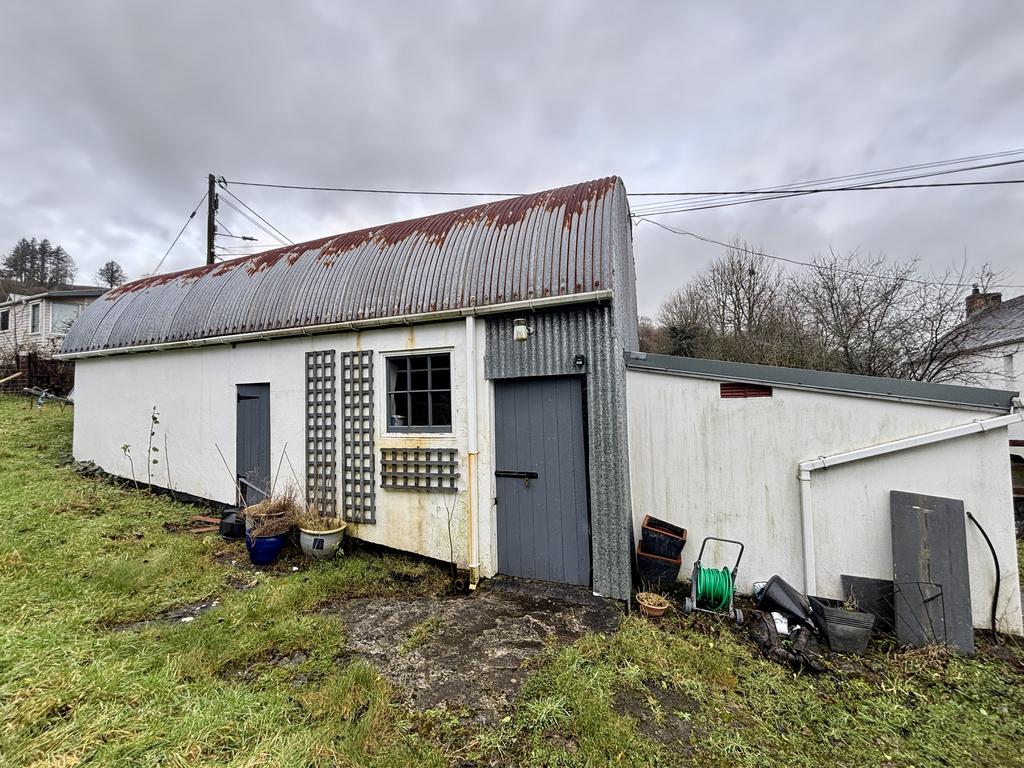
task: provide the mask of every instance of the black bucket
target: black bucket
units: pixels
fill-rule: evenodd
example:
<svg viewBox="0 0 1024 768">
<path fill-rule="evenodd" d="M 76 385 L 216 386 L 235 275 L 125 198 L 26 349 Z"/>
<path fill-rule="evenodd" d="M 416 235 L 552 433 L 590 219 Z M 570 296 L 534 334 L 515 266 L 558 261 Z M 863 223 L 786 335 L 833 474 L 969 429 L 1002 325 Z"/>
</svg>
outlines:
<svg viewBox="0 0 1024 768">
<path fill-rule="evenodd" d="M 815 628 L 810 606 L 803 594 L 776 574 L 766 584 L 756 605 L 761 611 L 781 613 L 791 620 L 801 623 L 810 628 Z"/>
<path fill-rule="evenodd" d="M 810 601 L 814 620 L 820 631 L 826 638 L 832 651 L 838 653 L 850 653 L 859 654 L 864 652 L 870 638 L 875 619 L 871 613 L 844 609 L 839 601 L 811 596 Z"/>
<path fill-rule="evenodd" d="M 226 509 L 222 514 L 219 526 L 220 535 L 224 538 L 229 539 L 242 539 L 245 535 L 245 524 L 244 520 L 238 513 L 238 509 Z"/>
<path fill-rule="evenodd" d="M 646 551 L 643 542 L 637 544 L 636 554 L 638 573 L 643 586 L 653 589 L 661 589 L 671 586 L 677 581 L 681 566 L 681 557 L 668 558 Z"/>
<path fill-rule="evenodd" d="M 687 539 L 687 533 L 686 529 L 646 515 L 643 520 L 641 530 L 643 546 L 646 552 L 671 559 L 679 558 Z"/>
</svg>

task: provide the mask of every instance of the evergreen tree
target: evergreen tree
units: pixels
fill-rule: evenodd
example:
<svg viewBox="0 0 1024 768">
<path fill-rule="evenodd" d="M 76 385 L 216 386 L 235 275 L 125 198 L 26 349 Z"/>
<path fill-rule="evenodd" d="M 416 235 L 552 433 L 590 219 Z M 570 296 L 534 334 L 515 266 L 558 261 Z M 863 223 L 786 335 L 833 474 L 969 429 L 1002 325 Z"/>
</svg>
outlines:
<svg viewBox="0 0 1024 768">
<path fill-rule="evenodd" d="M 0 276 L 23 283 L 44 287 L 56 287 L 69 284 L 73 281 L 76 271 L 76 266 L 72 257 L 62 246 L 55 246 L 47 239 L 40 240 L 22 238 L 3 259 L 0 269 Z"/>
</svg>

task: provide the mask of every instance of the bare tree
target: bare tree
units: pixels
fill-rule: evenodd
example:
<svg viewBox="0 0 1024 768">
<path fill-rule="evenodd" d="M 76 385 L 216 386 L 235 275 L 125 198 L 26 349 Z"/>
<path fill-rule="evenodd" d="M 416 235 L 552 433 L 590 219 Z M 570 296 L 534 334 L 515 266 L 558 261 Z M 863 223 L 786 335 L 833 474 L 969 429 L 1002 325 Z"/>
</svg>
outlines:
<svg viewBox="0 0 1024 768">
<path fill-rule="evenodd" d="M 642 334 L 649 351 L 690 356 L 940 382 L 980 382 L 989 364 L 966 351 L 970 327 L 964 324 L 964 298 L 972 281 L 987 285 L 994 276 L 986 267 L 974 281 L 967 279 L 967 269 L 936 274 L 924 273 L 918 262 L 894 263 L 879 257 L 832 253 L 814 260 L 812 268 L 791 277 L 779 264 L 736 240 L 724 255 L 665 300 L 654 323 L 643 324 Z"/>
<path fill-rule="evenodd" d="M 688 286 L 671 295 L 661 307 L 658 317 L 670 352 L 674 354 L 780 365 L 807 365 L 815 350 L 799 321 L 790 284 L 778 263 L 756 253 L 744 243 L 736 240 L 726 253 L 693 279 Z"/>
<path fill-rule="evenodd" d="M 825 364 L 828 369 L 860 374 L 939 382 L 957 381 L 967 383 L 974 381 L 981 372 L 978 362 L 965 354 L 969 328 L 964 323 L 964 300 L 970 281 L 964 271 L 929 274 L 922 271 L 918 262 L 892 263 L 879 256 L 863 257 L 855 252 L 843 257 L 833 252 L 814 261 L 815 267 L 794 282 L 807 323 L 819 336 L 828 358 Z M 985 268 L 982 280 L 991 280 L 991 272 Z"/>
</svg>

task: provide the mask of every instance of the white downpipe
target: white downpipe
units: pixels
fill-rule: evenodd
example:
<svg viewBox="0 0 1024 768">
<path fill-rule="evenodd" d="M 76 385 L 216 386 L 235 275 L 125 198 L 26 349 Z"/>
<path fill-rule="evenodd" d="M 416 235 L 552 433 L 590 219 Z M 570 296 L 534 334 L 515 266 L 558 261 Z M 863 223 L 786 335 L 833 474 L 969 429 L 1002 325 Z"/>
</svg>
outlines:
<svg viewBox="0 0 1024 768">
<path fill-rule="evenodd" d="M 809 595 L 817 595 L 816 580 L 815 553 L 813 522 L 813 512 L 811 492 L 811 471 L 801 468 L 799 474 L 801 505 L 802 538 L 803 550 L 804 584 L 804 594 Z"/>
<path fill-rule="evenodd" d="M 477 465 L 478 455 L 478 382 L 475 315 L 467 315 L 465 319 L 466 334 L 467 420 L 468 438 L 467 461 L 467 496 L 470 584 L 470 588 L 474 590 L 479 580 L 480 565 L 479 560 L 479 510 L 476 497 L 478 490 Z"/>
<path fill-rule="evenodd" d="M 801 517 L 803 541 L 804 583 L 805 594 L 816 594 L 816 580 L 814 546 L 813 509 L 811 490 L 811 472 L 817 470 L 931 444 L 1004 427 L 1024 420 L 1024 411 L 976 421 L 927 433 L 802 462 L 798 465 L 801 497 Z"/>
</svg>

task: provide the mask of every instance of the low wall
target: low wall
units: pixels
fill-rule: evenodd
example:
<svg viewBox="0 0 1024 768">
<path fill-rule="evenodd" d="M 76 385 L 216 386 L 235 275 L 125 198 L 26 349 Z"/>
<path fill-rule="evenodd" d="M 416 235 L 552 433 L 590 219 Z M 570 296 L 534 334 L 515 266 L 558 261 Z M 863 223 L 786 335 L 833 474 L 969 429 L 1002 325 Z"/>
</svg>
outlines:
<svg viewBox="0 0 1024 768">
<path fill-rule="evenodd" d="M 691 537 L 684 551 L 683 579 L 687 579 L 702 538 L 711 535 L 742 540 L 748 545 L 737 578 L 739 591 L 749 592 L 753 583 L 778 574 L 798 588 L 803 586 L 802 526 L 797 466 L 799 462 L 991 417 L 993 413 L 775 387 L 771 397 L 721 398 L 719 382 L 631 369 L 627 375 L 630 470 L 635 528 L 647 512 L 687 528 Z M 814 472 L 812 478 L 816 579 L 821 596 L 842 597 L 840 574 L 892 579 L 889 490 L 899 490 L 962 499 L 994 541 L 1002 568 L 998 628 L 1020 634 L 1022 626 L 1006 428 Z M 992 557 L 980 533 L 968 525 L 968 550 L 974 626 L 988 628 L 994 581 Z M 724 548 L 710 547 L 704 565 L 731 565 L 735 555 Z"/>
</svg>

